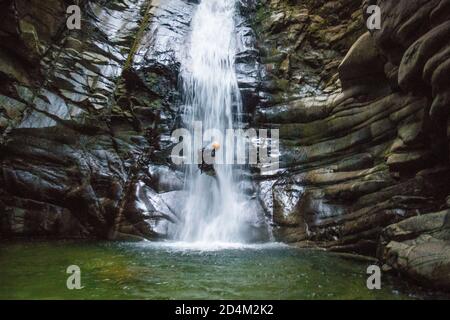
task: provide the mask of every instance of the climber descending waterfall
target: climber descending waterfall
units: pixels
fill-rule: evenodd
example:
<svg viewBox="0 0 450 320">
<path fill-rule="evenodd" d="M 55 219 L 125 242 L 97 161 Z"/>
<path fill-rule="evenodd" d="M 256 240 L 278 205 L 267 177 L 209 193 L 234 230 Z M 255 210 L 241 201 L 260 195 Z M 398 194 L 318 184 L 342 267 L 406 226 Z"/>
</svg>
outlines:
<svg viewBox="0 0 450 320">
<path fill-rule="evenodd" d="M 205 159 L 204 154 L 206 153 L 214 160 L 216 156 L 216 154 L 220 148 L 220 144 L 217 142 L 215 142 L 199 150 L 199 157 L 202 160 L 198 167 L 201 173 L 201 174 L 205 173 L 211 176 L 216 177 L 216 173 L 214 165 L 214 163 L 208 163 Z"/>
<path fill-rule="evenodd" d="M 202 123 L 202 132 L 209 131 L 223 133 L 227 130 L 239 127 L 241 123 L 239 116 L 242 111 L 242 103 L 235 68 L 236 43 L 234 17 L 236 0 L 202 0 L 192 21 L 192 30 L 186 56 L 183 60 L 181 78 L 183 85 L 183 95 L 185 108 L 184 123 L 190 131 L 194 131 L 194 123 Z M 258 222 L 258 214 L 254 204 L 240 188 L 242 184 L 242 172 L 236 173 L 232 165 L 213 163 L 208 167 L 214 170 L 214 175 L 203 174 L 199 169 L 203 164 L 205 159 L 201 159 L 198 165 L 189 165 L 186 174 L 186 190 L 189 195 L 182 214 L 182 222 L 175 232 L 174 237 L 179 240 L 194 242 L 245 242 L 250 240 L 252 231 Z M 224 146 L 214 151 L 214 159 L 216 151 L 227 152 L 227 146 L 216 142 L 216 146 Z M 194 146 L 190 152 L 198 154 L 202 147 L 196 149 Z M 210 145 L 214 142 L 217 136 L 211 136 Z"/>
</svg>

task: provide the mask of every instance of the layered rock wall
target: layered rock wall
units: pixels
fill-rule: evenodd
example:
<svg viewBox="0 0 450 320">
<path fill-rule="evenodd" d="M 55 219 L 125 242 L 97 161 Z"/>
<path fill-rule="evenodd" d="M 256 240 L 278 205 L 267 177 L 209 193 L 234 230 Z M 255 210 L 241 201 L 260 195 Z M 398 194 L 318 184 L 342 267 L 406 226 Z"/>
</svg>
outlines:
<svg viewBox="0 0 450 320">
<path fill-rule="evenodd" d="M 60 0 L 42 1 L 7 0 L 1 3 L 2 18 L 0 29 L 0 131 L 1 135 L 0 168 L 0 235 L 5 237 L 30 235 L 35 236 L 118 238 L 122 235 L 135 235 L 152 239 L 164 233 L 167 223 L 173 218 L 170 211 L 156 195 L 153 203 L 142 204 L 137 199 L 140 193 L 155 192 L 152 188 L 165 188 L 160 176 L 167 164 L 167 148 L 171 143 L 167 136 L 175 123 L 177 115 L 177 63 L 173 56 L 188 27 L 193 5 L 182 1 L 167 1 L 162 5 L 157 1 L 135 0 L 99 1 L 80 1 L 82 16 L 82 30 L 69 30 L 66 26 L 66 9 L 72 2 Z M 171 173 L 170 187 L 180 189 L 176 173 Z M 148 190 L 143 191 L 141 186 L 148 184 Z"/>
<path fill-rule="evenodd" d="M 279 239 L 303 246 L 320 246 L 332 250 L 376 254 L 390 266 L 435 284 L 450 275 L 447 254 L 450 250 L 448 222 L 450 218 L 447 211 L 450 188 L 448 123 L 450 84 L 449 36 L 450 1 L 394 1 L 386 0 L 361 2 L 349 0 L 331 1 L 290 1 L 275 0 L 262 2 L 255 19 L 264 64 L 267 71 L 262 83 L 268 99 L 256 109 L 255 124 L 279 128 L 282 148 L 281 164 L 284 170 L 272 177 L 261 177 L 262 200 L 273 215 L 276 235 Z M 381 30 L 366 30 L 364 13 L 369 5 L 378 5 L 381 9 Z M 416 224 L 416 232 L 399 231 L 408 229 Z"/>
</svg>

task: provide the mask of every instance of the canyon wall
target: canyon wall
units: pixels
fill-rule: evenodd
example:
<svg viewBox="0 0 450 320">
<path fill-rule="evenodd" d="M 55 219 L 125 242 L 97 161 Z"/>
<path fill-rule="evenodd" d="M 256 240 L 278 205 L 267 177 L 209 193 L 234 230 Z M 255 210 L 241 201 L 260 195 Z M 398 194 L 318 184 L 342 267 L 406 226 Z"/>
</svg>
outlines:
<svg viewBox="0 0 450 320">
<path fill-rule="evenodd" d="M 66 9 L 72 2 L 63 0 L 41 1 L 8 0 L 1 3 L 0 64 L 0 130 L 1 134 L 0 205 L 0 233 L 2 237 L 22 236 L 79 237 L 92 237 L 118 239 L 153 239 L 163 236 L 168 224 L 176 218 L 160 196 L 160 192 L 182 189 L 182 181 L 178 172 L 168 170 L 168 155 L 171 144 L 170 133 L 175 126 L 178 114 L 177 63 L 174 54 L 184 40 L 194 5 L 183 1 L 167 1 L 161 6 L 158 1 L 134 0 L 112 1 L 81 1 L 82 22 L 80 30 L 69 30 L 66 26 Z"/>
<path fill-rule="evenodd" d="M 450 59 L 449 52 L 450 1 L 393 1 L 385 0 L 360 2 L 351 0 L 325 1 L 273 1 L 261 1 L 254 20 L 259 39 L 263 65 L 266 71 L 261 82 L 265 100 L 255 110 L 255 124 L 280 129 L 282 171 L 272 177 L 261 176 L 262 201 L 273 215 L 276 237 L 306 247 L 324 247 L 334 251 L 354 252 L 376 255 L 385 262 L 385 270 L 394 268 L 435 286 L 449 287 L 450 274 L 450 182 L 449 161 Z M 370 31 L 365 26 L 368 5 L 378 5 L 381 9 L 381 29 Z"/>
</svg>

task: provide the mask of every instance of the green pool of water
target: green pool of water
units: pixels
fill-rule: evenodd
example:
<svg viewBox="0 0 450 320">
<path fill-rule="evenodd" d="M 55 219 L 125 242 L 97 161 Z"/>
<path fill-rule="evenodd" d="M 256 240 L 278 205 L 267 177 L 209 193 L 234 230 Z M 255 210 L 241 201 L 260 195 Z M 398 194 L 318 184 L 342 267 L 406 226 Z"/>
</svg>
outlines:
<svg viewBox="0 0 450 320">
<path fill-rule="evenodd" d="M 391 279 L 383 276 L 383 290 L 369 291 L 366 286 L 366 270 L 369 263 L 359 262 L 322 252 L 297 249 L 275 244 L 247 246 L 231 245 L 211 245 L 207 247 L 176 243 L 147 243 L 35 242 L 20 242 L 0 244 L 0 299 L 409 299 L 413 297 L 395 286 Z M 78 265 L 81 269 L 81 284 L 84 288 L 80 290 L 67 290 L 66 281 L 69 275 L 65 272 L 69 265 Z"/>
</svg>

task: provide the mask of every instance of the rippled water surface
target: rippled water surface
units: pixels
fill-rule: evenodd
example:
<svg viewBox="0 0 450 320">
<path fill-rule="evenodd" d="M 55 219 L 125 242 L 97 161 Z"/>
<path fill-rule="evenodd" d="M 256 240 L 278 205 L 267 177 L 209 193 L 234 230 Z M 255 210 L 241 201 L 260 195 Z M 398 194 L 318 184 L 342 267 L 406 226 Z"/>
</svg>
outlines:
<svg viewBox="0 0 450 320">
<path fill-rule="evenodd" d="M 0 299 L 191 299 L 406 299 L 412 297 L 397 289 L 388 277 L 383 277 L 383 289 L 379 291 L 369 291 L 366 287 L 366 270 L 368 263 L 345 259 L 338 256 L 318 251 L 300 250 L 277 244 L 257 245 L 221 244 L 157 243 L 132 243 L 46 242 L 23 242 L 0 244 Z M 66 285 L 67 275 L 66 268 L 70 265 L 78 265 L 81 269 L 82 290 L 67 290 Z"/>
</svg>

